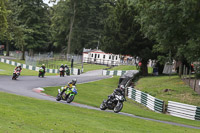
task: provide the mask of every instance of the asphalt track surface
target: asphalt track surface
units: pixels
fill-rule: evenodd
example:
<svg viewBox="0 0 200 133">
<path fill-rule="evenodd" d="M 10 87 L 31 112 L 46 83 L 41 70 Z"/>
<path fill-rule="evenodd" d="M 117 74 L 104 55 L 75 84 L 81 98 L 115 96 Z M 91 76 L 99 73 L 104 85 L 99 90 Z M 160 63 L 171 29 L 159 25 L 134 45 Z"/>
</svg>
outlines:
<svg viewBox="0 0 200 133">
<path fill-rule="evenodd" d="M 76 78 L 78 82 L 78 84 L 83 83 L 95 81 L 107 78 L 111 78 L 111 76 L 101 76 L 101 70 L 97 70 L 95 71 L 87 72 L 87 73 L 80 75 L 75 75 L 62 77 L 56 76 L 47 76 L 44 78 L 39 78 L 36 76 L 20 76 L 18 80 L 11 80 L 11 76 L 0 76 L 0 91 L 1 91 L 18 95 L 36 98 L 38 99 L 47 100 L 51 101 L 56 102 L 55 97 L 50 96 L 40 93 L 35 92 L 34 89 L 39 87 L 58 86 L 63 86 L 74 78 Z M 200 129 L 200 127 L 191 126 L 177 123 L 165 121 L 158 120 L 142 117 L 131 114 L 120 112 L 119 115 L 123 115 L 131 117 L 136 118 L 153 121 L 156 122 L 168 124 L 178 126 L 196 129 Z M 84 108 L 96 110 L 100 111 L 100 109 L 95 107 L 94 107 L 72 102 L 70 105 Z M 67 104 L 67 103 L 63 101 L 58 101 L 65 104 Z M 108 112 L 112 112 L 114 111 L 108 110 L 105 111 Z"/>
</svg>

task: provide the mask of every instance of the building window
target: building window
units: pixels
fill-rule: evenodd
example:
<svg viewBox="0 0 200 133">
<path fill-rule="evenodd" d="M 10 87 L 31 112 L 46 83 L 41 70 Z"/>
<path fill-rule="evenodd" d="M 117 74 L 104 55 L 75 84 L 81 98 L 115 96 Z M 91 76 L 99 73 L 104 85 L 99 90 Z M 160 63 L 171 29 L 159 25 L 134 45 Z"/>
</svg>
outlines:
<svg viewBox="0 0 200 133">
<path fill-rule="evenodd" d="M 111 59 L 111 55 L 109 55 L 109 59 Z"/>
<path fill-rule="evenodd" d="M 104 60 L 105 59 L 105 55 L 103 55 Z"/>
<path fill-rule="evenodd" d="M 118 59 L 117 55 L 116 57 L 116 61 Z"/>
<path fill-rule="evenodd" d="M 92 56 L 90 57 L 93 57 L 93 53 Z"/>
<path fill-rule="evenodd" d="M 100 58 L 100 54 L 98 54 L 98 58 Z"/>
</svg>

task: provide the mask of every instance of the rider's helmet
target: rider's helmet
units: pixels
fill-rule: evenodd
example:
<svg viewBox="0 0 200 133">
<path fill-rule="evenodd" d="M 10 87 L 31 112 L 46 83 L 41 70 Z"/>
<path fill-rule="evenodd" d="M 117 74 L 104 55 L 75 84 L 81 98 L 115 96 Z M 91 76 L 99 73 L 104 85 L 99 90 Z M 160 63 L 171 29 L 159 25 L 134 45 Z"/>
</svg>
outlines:
<svg viewBox="0 0 200 133">
<path fill-rule="evenodd" d="M 42 64 L 43 68 L 45 65 L 46 64 Z"/>
<path fill-rule="evenodd" d="M 77 79 L 72 79 L 72 84 L 75 85 L 77 81 Z"/>
<path fill-rule="evenodd" d="M 16 66 L 19 67 L 21 67 L 21 65 Z"/>
<path fill-rule="evenodd" d="M 60 65 L 63 66 L 63 64 Z"/>
<path fill-rule="evenodd" d="M 68 67 L 66 63 L 65 66 L 66 67 Z"/>
<path fill-rule="evenodd" d="M 120 88 L 123 92 L 125 90 L 125 86 L 124 85 L 120 85 Z"/>
</svg>

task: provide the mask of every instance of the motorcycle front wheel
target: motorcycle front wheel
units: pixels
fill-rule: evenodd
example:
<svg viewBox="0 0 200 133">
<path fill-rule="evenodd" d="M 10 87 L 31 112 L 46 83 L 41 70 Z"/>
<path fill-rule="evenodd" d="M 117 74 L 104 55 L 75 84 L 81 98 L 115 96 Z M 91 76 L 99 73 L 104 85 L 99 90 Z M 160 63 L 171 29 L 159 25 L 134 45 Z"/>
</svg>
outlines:
<svg viewBox="0 0 200 133">
<path fill-rule="evenodd" d="M 121 102 L 120 102 L 115 106 L 114 111 L 116 113 L 117 113 L 121 111 L 123 107 L 123 103 Z"/>
</svg>

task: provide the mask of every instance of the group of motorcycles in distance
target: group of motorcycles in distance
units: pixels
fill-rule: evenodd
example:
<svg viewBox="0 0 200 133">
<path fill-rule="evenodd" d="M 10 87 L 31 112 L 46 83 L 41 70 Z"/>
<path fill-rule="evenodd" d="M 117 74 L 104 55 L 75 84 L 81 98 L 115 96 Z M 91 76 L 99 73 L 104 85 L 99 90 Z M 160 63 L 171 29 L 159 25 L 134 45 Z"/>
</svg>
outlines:
<svg viewBox="0 0 200 133">
<path fill-rule="evenodd" d="M 60 73 L 60 77 L 64 77 L 65 73 L 67 76 L 70 76 L 70 71 L 69 67 L 60 67 L 59 72 Z M 17 66 L 14 71 L 13 73 L 12 80 L 16 80 L 19 76 L 21 71 L 21 66 Z M 44 77 L 45 73 L 45 66 L 44 68 L 43 66 L 39 68 L 39 72 L 38 77 Z"/>
</svg>

